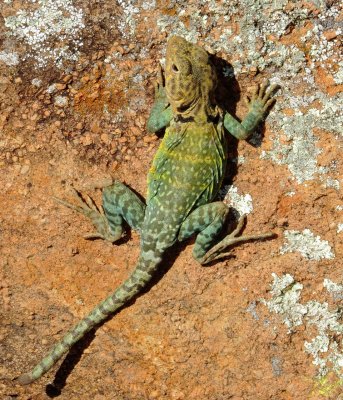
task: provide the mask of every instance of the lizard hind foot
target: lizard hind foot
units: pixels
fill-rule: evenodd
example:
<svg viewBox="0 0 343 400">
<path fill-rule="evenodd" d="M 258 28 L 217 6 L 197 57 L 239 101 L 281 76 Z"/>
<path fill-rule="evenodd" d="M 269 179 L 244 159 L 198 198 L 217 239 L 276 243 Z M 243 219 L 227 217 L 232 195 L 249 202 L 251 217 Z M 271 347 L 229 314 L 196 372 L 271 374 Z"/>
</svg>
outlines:
<svg viewBox="0 0 343 400">
<path fill-rule="evenodd" d="M 258 234 L 244 235 L 239 235 L 244 225 L 246 219 L 246 215 L 242 215 L 239 220 L 236 228 L 228 235 L 218 243 L 208 250 L 206 254 L 198 260 L 202 266 L 210 263 L 215 260 L 221 259 L 229 256 L 230 252 L 224 250 L 240 243 L 257 240 L 263 240 L 275 238 L 277 235 L 272 232 Z"/>
<path fill-rule="evenodd" d="M 89 219 L 90 219 L 97 231 L 84 235 L 84 239 L 101 239 L 106 240 L 113 243 L 121 238 L 121 231 L 117 234 L 112 233 L 107 219 L 102 206 L 98 207 L 94 200 L 90 196 L 79 191 L 72 187 L 73 191 L 73 196 L 75 200 L 76 204 L 67 201 L 53 196 L 53 199 L 60 204 L 64 205 L 66 207 L 78 212 L 82 214 Z"/>
<path fill-rule="evenodd" d="M 98 208 L 94 200 L 88 195 L 84 194 L 73 187 L 72 186 L 73 193 L 73 197 L 77 204 L 72 203 L 54 196 L 53 197 L 54 200 L 68 208 L 69 208 L 82 214 L 91 219 L 94 214 L 103 214 L 102 208 Z"/>
</svg>

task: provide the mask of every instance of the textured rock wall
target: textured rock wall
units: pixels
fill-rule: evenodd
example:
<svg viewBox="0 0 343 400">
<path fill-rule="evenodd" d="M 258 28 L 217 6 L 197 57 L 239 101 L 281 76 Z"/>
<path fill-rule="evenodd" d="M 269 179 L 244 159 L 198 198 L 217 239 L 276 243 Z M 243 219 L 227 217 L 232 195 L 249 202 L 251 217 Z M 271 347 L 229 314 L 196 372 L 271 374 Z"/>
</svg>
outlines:
<svg viewBox="0 0 343 400">
<path fill-rule="evenodd" d="M 1 253 L 1 311 L 0 392 L 4 398 L 40 399 L 59 394 L 61 399 L 87 398 L 102 399 L 341 399 L 343 390 L 342 259 L 343 248 L 342 147 L 342 9 L 339 1 L 212 1 L 140 1 L 4 0 L 0 6 L 0 81 Z M 133 232 L 130 240 L 117 247 L 99 241 L 85 242 L 80 235 L 91 229 L 87 221 L 53 202 L 52 195 L 69 198 L 69 184 L 90 192 L 114 178 L 124 180 L 144 196 L 145 176 L 160 139 L 146 134 L 145 123 L 153 98 L 153 84 L 159 62 L 164 63 L 166 40 L 174 33 L 199 44 L 218 57 L 216 65 L 226 86 L 225 101 L 239 119 L 246 113 L 245 98 L 256 84 L 268 79 L 281 85 L 276 104 L 262 127 L 247 143 L 232 143 L 228 176 L 220 196 L 239 213 L 248 213 L 247 232 L 273 230 L 279 235 L 274 241 L 247 244 L 233 249 L 231 258 L 203 270 L 191 258 L 191 242 L 177 249 L 166 262 L 163 276 L 151 290 L 96 331 L 69 356 L 56 374 L 56 369 L 30 387 L 20 388 L 11 379 L 36 363 L 61 334 L 117 286 L 131 272 L 139 251 L 139 237 Z"/>
</svg>

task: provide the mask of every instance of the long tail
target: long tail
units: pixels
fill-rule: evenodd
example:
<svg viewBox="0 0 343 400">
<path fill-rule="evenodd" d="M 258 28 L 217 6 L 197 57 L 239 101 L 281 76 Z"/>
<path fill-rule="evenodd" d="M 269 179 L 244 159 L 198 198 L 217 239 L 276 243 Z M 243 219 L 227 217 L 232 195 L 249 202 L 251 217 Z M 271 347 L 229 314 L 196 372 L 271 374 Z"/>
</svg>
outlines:
<svg viewBox="0 0 343 400">
<path fill-rule="evenodd" d="M 157 257 L 153 260 L 147 260 L 142 254 L 137 265 L 131 276 L 110 295 L 96 307 L 70 331 L 66 334 L 60 342 L 58 342 L 47 356 L 29 372 L 21 375 L 17 380 L 19 384 L 26 385 L 38 379 L 50 369 L 66 352 L 88 332 L 125 304 L 142 290 L 151 279 L 156 269 L 161 258 Z"/>
</svg>

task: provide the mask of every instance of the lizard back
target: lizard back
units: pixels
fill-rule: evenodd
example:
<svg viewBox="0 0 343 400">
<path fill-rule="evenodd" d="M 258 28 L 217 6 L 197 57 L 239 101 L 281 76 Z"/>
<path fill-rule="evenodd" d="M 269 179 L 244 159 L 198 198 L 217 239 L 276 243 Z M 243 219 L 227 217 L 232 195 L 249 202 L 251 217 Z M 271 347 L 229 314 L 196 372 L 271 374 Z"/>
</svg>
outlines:
<svg viewBox="0 0 343 400">
<path fill-rule="evenodd" d="M 147 208 L 153 212 L 159 210 L 164 212 L 166 219 L 171 212 L 177 215 L 181 223 L 192 209 L 212 201 L 220 187 L 226 167 L 227 142 L 221 122 L 216 124 L 209 122 L 204 123 L 190 122 L 177 122 L 173 121 L 166 131 L 165 135 L 153 160 L 148 176 Z"/>
</svg>

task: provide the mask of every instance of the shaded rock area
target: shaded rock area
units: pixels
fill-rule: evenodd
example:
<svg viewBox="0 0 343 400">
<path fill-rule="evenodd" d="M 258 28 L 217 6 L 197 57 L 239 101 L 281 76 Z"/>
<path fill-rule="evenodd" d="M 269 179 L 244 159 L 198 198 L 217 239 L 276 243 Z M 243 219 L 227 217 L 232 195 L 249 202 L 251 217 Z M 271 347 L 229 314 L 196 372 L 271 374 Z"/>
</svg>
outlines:
<svg viewBox="0 0 343 400">
<path fill-rule="evenodd" d="M 1 257 L 0 262 L 0 399 L 122 399 L 128 400 L 157 399 L 240 400 L 343 399 L 343 293 L 342 100 L 342 11 L 339 1 L 310 0 L 293 2 L 286 0 L 221 1 L 63 0 L 2 0 L 0 7 L 0 184 Z M 271 241 L 244 244 L 233 249 L 231 258 L 204 269 L 191 258 L 193 239 L 173 249 L 164 262 L 154 286 L 79 343 L 63 362 L 27 388 L 16 385 L 14 378 L 34 366 L 63 334 L 126 278 L 134 266 L 139 253 L 139 237 L 134 231 L 120 246 L 82 239 L 93 228 L 83 217 L 55 203 L 51 196 L 71 199 L 71 185 L 92 195 L 100 202 L 100 188 L 115 179 L 124 181 L 144 197 L 147 171 L 161 138 L 146 133 L 145 124 L 153 99 L 153 85 L 160 62 L 163 66 L 167 38 L 176 33 L 214 53 L 214 62 L 222 81 L 219 98 L 238 119 L 248 111 L 244 101 L 255 85 L 267 79 L 282 86 L 275 106 L 261 128 L 248 142 L 231 143 L 229 168 L 220 197 L 239 213 L 248 213 L 246 233 L 273 231 L 279 236 Z"/>
</svg>

